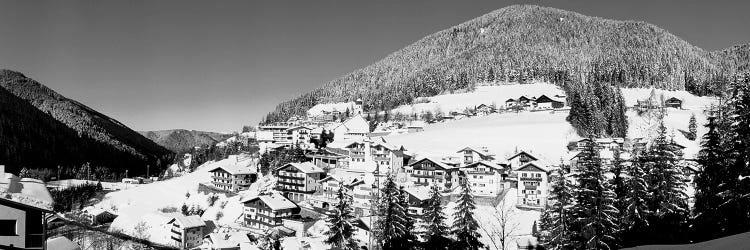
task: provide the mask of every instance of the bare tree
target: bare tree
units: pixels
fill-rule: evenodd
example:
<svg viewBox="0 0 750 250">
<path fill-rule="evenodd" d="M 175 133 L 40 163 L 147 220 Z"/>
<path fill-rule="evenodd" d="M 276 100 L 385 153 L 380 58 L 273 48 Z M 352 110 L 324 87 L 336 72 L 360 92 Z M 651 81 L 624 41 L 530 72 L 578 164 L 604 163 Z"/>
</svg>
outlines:
<svg viewBox="0 0 750 250">
<path fill-rule="evenodd" d="M 508 247 L 513 235 L 518 229 L 519 223 L 511 221 L 515 214 L 515 211 L 510 207 L 505 207 L 505 202 L 504 200 L 494 207 L 495 212 L 493 213 L 491 218 L 487 218 L 492 221 L 492 225 L 488 228 L 480 224 L 480 227 L 487 235 L 495 249 L 504 250 Z"/>
</svg>

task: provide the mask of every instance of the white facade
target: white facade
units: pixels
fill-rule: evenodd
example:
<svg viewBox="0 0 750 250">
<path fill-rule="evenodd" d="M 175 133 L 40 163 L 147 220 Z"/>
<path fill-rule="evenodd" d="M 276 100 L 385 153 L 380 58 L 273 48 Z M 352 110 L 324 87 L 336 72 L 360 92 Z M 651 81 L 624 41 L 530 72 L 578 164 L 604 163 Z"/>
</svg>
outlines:
<svg viewBox="0 0 750 250">
<path fill-rule="evenodd" d="M 517 170 L 516 169 L 517 179 L 517 187 L 518 193 L 517 204 L 522 206 L 539 207 L 541 208 L 547 205 L 547 198 L 549 194 L 549 172 L 546 166 L 539 166 L 538 163 L 531 162 L 526 164 Z"/>
</svg>

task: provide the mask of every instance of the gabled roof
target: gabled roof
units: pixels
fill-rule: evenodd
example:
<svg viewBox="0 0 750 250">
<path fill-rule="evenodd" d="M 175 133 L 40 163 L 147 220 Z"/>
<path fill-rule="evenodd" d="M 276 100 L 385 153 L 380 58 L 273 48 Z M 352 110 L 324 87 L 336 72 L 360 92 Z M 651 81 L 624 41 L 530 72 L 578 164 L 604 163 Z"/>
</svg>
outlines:
<svg viewBox="0 0 750 250">
<path fill-rule="evenodd" d="M 66 237 L 64 236 L 58 236 L 60 237 L 51 238 L 46 240 L 46 245 L 48 250 L 81 250 L 80 246 Z"/>
<path fill-rule="evenodd" d="M 205 222 L 198 216 L 196 215 L 185 216 L 183 215 L 175 215 L 167 224 L 171 224 L 176 221 L 181 227 L 182 228 L 188 228 L 201 227 L 206 226 Z"/>
<path fill-rule="evenodd" d="M 285 168 L 289 166 L 293 167 L 306 174 L 315 173 L 322 173 L 325 171 L 324 170 L 318 167 L 311 162 L 305 162 L 301 163 L 289 163 L 285 165 L 278 169 L 282 169 Z"/>
<path fill-rule="evenodd" d="M 297 126 L 291 127 L 285 130 L 290 131 L 301 129 L 306 129 L 310 130 L 313 129 L 309 127 L 304 125 L 299 125 L 301 126 Z"/>
<path fill-rule="evenodd" d="M 456 152 L 459 153 L 460 153 L 464 151 L 469 150 L 475 152 L 481 156 L 486 157 L 493 157 L 495 156 L 486 151 L 480 150 L 475 149 L 475 148 L 470 147 L 466 147 L 462 149 Z"/>
<path fill-rule="evenodd" d="M 252 165 L 252 161 L 250 161 L 251 163 L 244 166 L 236 164 L 225 165 L 223 166 L 218 166 L 210 170 L 209 171 L 209 172 L 213 172 L 219 170 L 217 169 L 222 169 L 232 175 L 241 174 L 252 174 L 256 173 L 256 170 L 248 166 Z"/>
<path fill-rule="evenodd" d="M 423 201 L 426 200 L 430 199 L 430 189 L 425 186 L 416 186 L 418 187 L 414 187 L 404 188 L 404 191 L 410 194 L 416 198 Z"/>
<path fill-rule="evenodd" d="M 675 97 L 672 97 L 664 101 L 666 102 L 670 102 L 675 101 L 681 102 L 683 101 Z"/>
<path fill-rule="evenodd" d="M 231 233 L 212 233 L 207 236 L 211 242 L 213 249 L 225 249 L 229 248 L 238 247 L 243 242 L 250 242 L 250 240 L 246 233 L 240 232 L 233 232 Z"/>
<path fill-rule="evenodd" d="M 246 203 L 255 200 L 260 200 L 269 207 L 274 210 L 290 209 L 299 207 L 295 203 L 286 198 L 279 194 L 275 193 L 268 193 L 250 197 L 245 199 L 241 200 L 241 203 Z"/>
<path fill-rule="evenodd" d="M 541 166 L 535 162 L 528 162 L 522 166 L 517 170 L 515 171 L 532 171 L 547 172 L 547 173 L 551 171 L 546 167 L 542 166 Z"/>
<path fill-rule="evenodd" d="M 477 106 L 476 109 L 479 109 L 484 107 L 485 108 L 489 108 L 491 107 L 485 104 L 481 104 Z"/>
<path fill-rule="evenodd" d="M 507 159 L 509 161 L 517 157 L 523 155 L 521 154 L 526 155 L 532 159 L 532 161 L 538 160 L 538 158 L 524 151 L 520 151 L 520 152 L 512 156 Z"/>
<path fill-rule="evenodd" d="M 369 129 L 369 123 L 360 115 L 355 115 L 350 118 L 335 128 L 334 130 L 339 127 L 343 126 L 348 129 L 348 133 L 362 134 L 366 134 L 370 132 Z"/>
<path fill-rule="evenodd" d="M 438 160 L 431 158 L 428 157 L 421 159 L 409 165 L 412 166 L 417 165 L 423 161 L 429 161 L 442 168 L 445 170 L 451 169 L 454 168 L 450 166 L 439 160 Z"/>
<path fill-rule="evenodd" d="M 515 102 L 516 100 L 512 98 L 509 98 L 509 99 L 504 102 Z"/>
<path fill-rule="evenodd" d="M 505 168 L 495 163 L 487 161 L 478 161 L 464 166 L 460 168 L 473 168 L 479 166 L 477 165 L 482 165 L 491 168 L 493 168 L 499 171 L 504 171 L 505 169 Z"/>
</svg>

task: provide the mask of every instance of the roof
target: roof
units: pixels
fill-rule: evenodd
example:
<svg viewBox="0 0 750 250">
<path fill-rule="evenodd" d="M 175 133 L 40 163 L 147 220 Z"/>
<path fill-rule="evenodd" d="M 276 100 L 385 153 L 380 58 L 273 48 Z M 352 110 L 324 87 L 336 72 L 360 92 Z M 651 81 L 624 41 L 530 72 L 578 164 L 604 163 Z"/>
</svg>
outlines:
<svg viewBox="0 0 750 250">
<path fill-rule="evenodd" d="M 225 249 L 230 248 L 237 247 L 243 242 L 250 242 L 250 240 L 246 233 L 240 232 L 233 232 L 231 233 L 212 233 L 207 236 L 211 242 L 213 249 Z"/>
<path fill-rule="evenodd" d="M 310 127 L 303 125 L 298 126 L 291 127 L 285 130 L 290 131 L 301 129 L 311 129 Z"/>
<path fill-rule="evenodd" d="M 430 199 L 430 189 L 425 186 L 418 186 L 414 187 L 404 188 L 404 191 L 421 200 L 426 200 Z"/>
<path fill-rule="evenodd" d="M 195 215 L 186 216 L 182 215 L 175 215 L 171 220 L 166 223 L 170 224 L 174 222 L 174 221 L 178 222 L 181 227 L 183 228 L 187 228 L 202 227 L 207 225 L 205 223 L 199 216 Z"/>
<path fill-rule="evenodd" d="M 278 169 L 282 169 L 286 167 L 291 166 L 306 174 L 315 173 L 322 173 L 325 171 L 324 170 L 318 167 L 311 162 L 305 162 L 301 163 L 289 163 L 285 165 Z"/>
<path fill-rule="evenodd" d="M 666 102 L 670 102 L 674 101 L 681 102 L 683 101 L 675 97 L 672 97 L 664 101 Z"/>
<path fill-rule="evenodd" d="M 516 170 L 517 171 L 534 171 L 534 167 L 535 168 L 544 172 L 550 172 L 550 169 L 535 161 L 533 161 L 525 164 Z"/>
<path fill-rule="evenodd" d="M 509 161 L 523 154 L 527 155 L 528 156 L 534 160 L 538 160 L 538 158 L 524 151 L 520 151 L 520 152 L 508 158 L 507 160 L 509 160 Z"/>
<path fill-rule="evenodd" d="M 259 199 L 273 210 L 289 209 L 299 207 L 295 203 L 277 193 L 269 193 L 267 194 L 263 194 L 254 196 L 241 200 L 241 203 L 246 203 L 254 200 Z"/>
<path fill-rule="evenodd" d="M 46 245 L 48 250 L 81 250 L 80 246 L 75 243 L 66 237 L 64 236 L 58 236 L 60 237 L 51 238 L 46 240 Z"/>
<path fill-rule="evenodd" d="M 51 212 L 54 201 L 44 182 L 40 180 L 28 178 L 20 178 L 10 173 L 4 173 L 4 166 L 0 166 L 3 171 L 0 171 L 0 199 L 16 203 L 20 205 L 47 212 Z"/>
<path fill-rule="evenodd" d="M 467 150 L 467 149 L 475 152 L 481 156 L 487 157 L 491 157 L 494 155 L 490 154 L 487 150 L 478 150 L 474 148 L 470 147 L 466 147 L 462 149 L 456 152 L 459 153 L 463 151 Z"/>
<path fill-rule="evenodd" d="M 340 125 L 335 128 L 338 128 L 339 126 L 343 126 L 348 129 L 347 133 L 366 134 L 370 132 L 369 129 L 369 123 L 360 115 L 355 115 L 344 122 Z"/>
<path fill-rule="evenodd" d="M 408 165 L 413 166 L 418 164 L 421 162 L 426 160 L 432 162 L 442 168 L 448 170 L 446 169 L 450 169 L 454 168 L 450 166 L 439 160 L 438 160 L 431 158 L 427 157 L 416 161 Z"/>
<path fill-rule="evenodd" d="M 509 98 L 509 99 L 504 102 L 515 102 L 516 100 L 512 98 Z"/>
<path fill-rule="evenodd" d="M 230 164 L 226 165 L 218 166 L 210 170 L 209 171 L 209 172 L 213 172 L 219 169 L 222 169 L 229 173 L 233 175 L 240 174 L 252 174 L 256 173 L 256 170 L 252 168 L 249 168 L 249 166 L 254 165 L 254 161 L 250 160 L 248 164 L 243 164 L 240 162 L 235 163 L 237 164 Z"/>
<path fill-rule="evenodd" d="M 469 164 L 461 168 L 472 168 L 476 166 L 477 165 L 483 165 L 488 167 L 493 168 L 500 171 L 504 171 L 505 168 L 495 163 L 487 161 L 480 161 Z"/>
</svg>

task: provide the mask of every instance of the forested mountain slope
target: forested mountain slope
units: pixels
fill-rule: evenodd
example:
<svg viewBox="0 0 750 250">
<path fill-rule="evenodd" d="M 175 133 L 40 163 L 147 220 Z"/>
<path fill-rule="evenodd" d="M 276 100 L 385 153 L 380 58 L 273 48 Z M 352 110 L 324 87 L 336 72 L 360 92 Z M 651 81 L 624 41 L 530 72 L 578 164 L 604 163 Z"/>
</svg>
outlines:
<svg viewBox="0 0 750 250">
<path fill-rule="evenodd" d="M 89 162 L 94 166 L 105 166 L 119 172 L 128 169 L 131 174 L 146 173 L 146 165 L 159 168 L 165 166 L 173 156 L 172 152 L 148 139 L 117 121 L 78 102 L 67 98 L 18 72 L 7 70 L 0 70 L 0 87 L 4 104 L 0 113 L 3 117 L 0 129 L 1 138 L 0 163 L 7 165 L 12 169 L 23 167 L 38 168 L 49 168 L 59 166 L 74 166 Z"/>
<path fill-rule="evenodd" d="M 712 53 L 699 48 L 652 24 L 635 21 L 619 21 L 587 16 L 570 11 L 530 5 L 515 5 L 503 8 L 425 37 L 371 65 L 335 79 L 319 88 L 278 105 L 263 121 L 268 122 L 284 120 L 293 115 L 301 115 L 307 109 L 318 103 L 349 101 L 362 97 L 368 110 L 385 110 L 409 103 L 419 96 L 429 96 L 464 88 L 471 88 L 473 83 L 486 80 L 497 80 L 522 82 L 535 79 L 558 83 L 566 79 L 582 81 L 593 78 L 629 87 L 653 86 L 665 89 L 687 89 L 698 94 L 711 94 L 717 87 L 713 83 L 718 78 L 734 73 L 742 62 L 725 62 L 736 54 L 736 50 Z"/>
<path fill-rule="evenodd" d="M 174 152 L 179 153 L 187 152 L 197 146 L 214 145 L 221 141 L 223 141 L 232 136 L 231 134 L 225 134 L 213 132 L 179 129 L 174 129 L 172 130 L 150 131 L 138 131 L 144 136 L 162 146 Z"/>
</svg>

